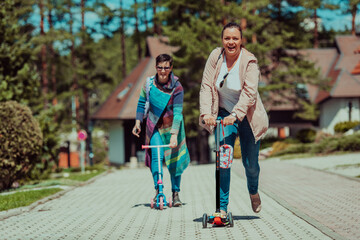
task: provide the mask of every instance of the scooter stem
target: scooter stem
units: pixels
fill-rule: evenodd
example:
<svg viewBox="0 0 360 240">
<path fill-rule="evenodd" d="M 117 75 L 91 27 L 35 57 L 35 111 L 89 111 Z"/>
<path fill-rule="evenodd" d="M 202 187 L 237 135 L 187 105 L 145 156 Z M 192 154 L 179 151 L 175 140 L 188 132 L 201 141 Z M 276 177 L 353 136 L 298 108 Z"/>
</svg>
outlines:
<svg viewBox="0 0 360 240">
<path fill-rule="evenodd" d="M 218 119 L 216 121 L 216 151 L 215 149 L 216 155 L 216 212 L 220 212 L 220 159 L 219 155 L 220 149 L 220 127 L 221 121 L 222 120 Z"/>
</svg>

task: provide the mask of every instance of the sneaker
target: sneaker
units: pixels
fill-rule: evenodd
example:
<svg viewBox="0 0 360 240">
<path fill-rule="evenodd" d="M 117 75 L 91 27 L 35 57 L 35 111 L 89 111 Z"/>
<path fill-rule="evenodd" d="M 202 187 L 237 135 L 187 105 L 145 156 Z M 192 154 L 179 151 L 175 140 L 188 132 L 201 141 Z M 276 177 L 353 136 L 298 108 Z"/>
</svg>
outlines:
<svg viewBox="0 0 360 240">
<path fill-rule="evenodd" d="M 178 192 L 173 192 L 172 196 L 173 200 L 173 205 L 174 207 L 178 207 L 182 205 L 182 202 L 180 201 L 179 194 Z"/>
<path fill-rule="evenodd" d="M 259 194 L 260 193 L 257 193 L 253 195 L 251 193 L 250 196 L 252 208 L 255 213 L 259 213 L 261 210 L 261 200 Z"/>
<path fill-rule="evenodd" d="M 220 212 L 221 219 L 222 218 L 226 218 L 227 216 L 227 212 L 221 209 Z"/>
</svg>

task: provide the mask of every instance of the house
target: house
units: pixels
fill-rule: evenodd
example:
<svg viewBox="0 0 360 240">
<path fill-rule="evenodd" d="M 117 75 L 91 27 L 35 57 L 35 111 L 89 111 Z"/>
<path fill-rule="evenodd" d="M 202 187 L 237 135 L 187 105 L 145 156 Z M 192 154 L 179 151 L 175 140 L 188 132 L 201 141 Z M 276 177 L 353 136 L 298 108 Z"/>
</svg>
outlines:
<svg viewBox="0 0 360 240">
<path fill-rule="evenodd" d="M 334 134 L 334 127 L 337 123 L 345 121 L 360 121 L 360 38 L 357 36 L 350 35 L 346 36 L 337 36 L 335 39 L 336 48 L 320 49 L 310 49 L 304 50 L 305 57 L 314 62 L 316 66 L 320 68 L 323 76 L 330 79 L 329 90 L 321 90 L 317 87 L 308 85 L 307 87 L 309 92 L 310 100 L 317 104 L 320 109 L 319 124 L 319 129 L 328 133 Z"/>
<path fill-rule="evenodd" d="M 308 84 L 303 86 L 309 101 L 318 105 L 320 112 L 318 120 L 314 121 L 304 120 L 293 117 L 295 112 L 300 108 L 296 101 L 279 104 L 273 104 L 278 100 L 280 103 L 282 97 L 274 94 L 270 96 L 271 101 L 266 103 L 270 118 L 270 127 L 267 135 L 274 135 L 280 137 L 295 136 L 297 131 L 304 128 L 310 128 L 317 129 L 334 135 L 334 127 L 337 123 L 345 121 L 360 121 L 360 38 L 352 35 L 346 36 L 337 36 L 335 39 L 335 48 L 322 48 L 294 50 L 287 50 L 287 54 L 301 54 L 308 60 L 315 63 L 315 67 L 319 68 L 321 76 L 330 80 L 328 88 L 324 91 L 318 86 Z"/>
<path fill-rule="evenodd" d="M 156 57 L 160 54 L 164 53 L 171 54 L 179 48 L 173 47 L 168 45 L 168 38 L 164 37 L 147 37 L 146 41 L 147 47 L 145 56 L 126 78 L 116 88 L 107 99 L 92 116 L 92 120 L 105 121 L 109 122 L 109 151 L 108 155 L 110 163 L 114 165 L 122 165 L 131 160 L 129 159 L 135 160 L 144 161 L 144 155 L 141 146 L 145 140 L 145 130 L 143 128 L 139 139 L 132 134 L 132 130 L 135 123 L 135 120 L 137 104 L 141 89 L 144 84 L 147 77 L 156 74 L 155 64 Z"/>
</svg>

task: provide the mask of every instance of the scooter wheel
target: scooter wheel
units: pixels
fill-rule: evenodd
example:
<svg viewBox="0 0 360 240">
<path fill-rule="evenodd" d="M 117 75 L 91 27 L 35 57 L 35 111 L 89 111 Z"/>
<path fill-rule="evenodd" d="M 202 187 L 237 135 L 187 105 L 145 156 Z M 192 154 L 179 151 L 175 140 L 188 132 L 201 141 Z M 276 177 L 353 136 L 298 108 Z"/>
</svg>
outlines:
<svg viewBox="0 0 360 240">
<path fill-rule="evenodd" d="M 154 208 L 154 201 L 152 197 L 151 200 L 150 204 L 151 208 Z"/>
<path fill-rule="evenodd" d="M 168 205 L 171 209 L 172 205 L 172 198 L 170 196 L 168 199 Z"/>
<path fill-rule="evenodd" d="M 163 210 L 164 205 L 163 198 L 164 197 L 160 197 L 160 202 L 159 206 L 160 210 Z"/>
<path fill-rule="evenodd" d="M 230 228 L 231 227 L 233 227 L 234 226 L 232 213 L 230 211 L 227 215 L 228 220 Z"/>
<path fill-rule="evenodd" d="M 207 226 L 208 218 L 206 213 L 204 213 L 202 218 L 202 222 L 203 228 L 207 228 Z"/>
</svg>

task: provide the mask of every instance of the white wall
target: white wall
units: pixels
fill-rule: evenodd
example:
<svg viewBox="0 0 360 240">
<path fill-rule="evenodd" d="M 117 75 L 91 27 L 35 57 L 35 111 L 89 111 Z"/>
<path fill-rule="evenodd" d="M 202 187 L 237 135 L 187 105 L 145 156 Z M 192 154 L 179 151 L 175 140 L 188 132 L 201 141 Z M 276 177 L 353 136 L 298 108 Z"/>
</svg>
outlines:
<svg viewBox="0 0 360 240">
<path fill-rule="evenodd" d="M 359 98 L 335 98 L 327 101 L 320 105 L 320 119 L 319 124 L 322 131 L 334 134 L 334 126 L 339 122 L 349 121 L 349 102 L 353 103 L 352 104 L 351 119 L 353 121 L 360 121 L 360 113 Z"/>
<path fill-rule="evenodd" d="M 109 159 L 110 163 L 118 165 L 121 165 L 125 163 L 125 152 L 124 133 L 124 129 L 122 121 L 115 121 L 110 123 L 109 134 Z"/>
</svg>

